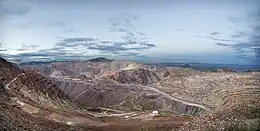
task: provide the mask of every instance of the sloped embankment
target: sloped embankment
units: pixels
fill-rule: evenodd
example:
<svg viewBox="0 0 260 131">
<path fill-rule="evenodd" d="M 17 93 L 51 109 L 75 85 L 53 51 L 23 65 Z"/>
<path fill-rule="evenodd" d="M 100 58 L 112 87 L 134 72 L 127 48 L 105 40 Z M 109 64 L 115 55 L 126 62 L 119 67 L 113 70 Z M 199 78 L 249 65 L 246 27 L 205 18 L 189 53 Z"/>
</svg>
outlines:
<svg viewBox="0 0 260 131">
<path fill-rule="evenodd" d="M 128 61 L 108 61 L 104 62 L 96 61 L 92 62 L 88 61 L 89 62 L 68 62 L 54 63 L 43 65 L 38 68 L 43 75 L 53 78 L 59 88 L 76 103 L 84 105 L 86 107 L 98 108 L 99 107 L 111 108 L 126 111 L 147 111 L 156 110 L 172 112 L 176 114 L 185 114 L 194 115 L 199 113 L 204 110 L 200 108 L 193 105 L 188 105 L 180 101 L 176 101 L 176 99 L 173 99 L 161 91 L 154 90 L 154 88 L 143 86 L 149 86 L 162 80 L 163 76 L 167 77 L 170 73 L 165 70 L 161 70 L 161 68 L 152 68 L 154 69 L 146 68 L 142 68 L 143 64 L 139 64 L 134 62 Z"/>
<path fill-rule="evenodd" d="M 173 116 L 165 117 L 153 117 L 149 114 L 145 114 L 144 118 L 142 117 L 133 119 L 125 119 L 124 117 L 120 117 L 121 114 L 113 116 L 114 115 L 99 118 L 93 114 L 91 116 L 87 111 L 76 104 L 71 102 L 68 96 L 52 81 L 42 76 L 33 70 L 25 70 L 7 62 L 7 61 L 1 59 L 0 64 L 0 108 L 0 129 L 9 131 L 46 130 L 52 131 L 54 130 L 61 131 L 68 130 L 66 131 L 85 130 L 102 131 L 113 130 L 122 131 L 120 130 L 136 131 L 146 129 L 157 129 L 170 130 L 192 119 L 191 117 L 177 117 Z"/>
<path fill-rule="evenodd" d="M 86 118 L 81 120 L 87 123 L 92 124 L 100 123 L 100 120 L 92 116 L 87 114 L 79 107 L 70 102 L 67 96 L 49 80 L 43 77 L 39 74 L 34 71 L 30 70 L 25 70 L 13 64 L 12 64 L 1 58 L 0 61 L 0 113 L 0 129 L 10 131 L 35 130 L 79 130 L 84 128 L 79 125 L 78 127 L 68 126 L 74 124 L 74 122 L 78 120 L 84 116 Z"/>
</svg>

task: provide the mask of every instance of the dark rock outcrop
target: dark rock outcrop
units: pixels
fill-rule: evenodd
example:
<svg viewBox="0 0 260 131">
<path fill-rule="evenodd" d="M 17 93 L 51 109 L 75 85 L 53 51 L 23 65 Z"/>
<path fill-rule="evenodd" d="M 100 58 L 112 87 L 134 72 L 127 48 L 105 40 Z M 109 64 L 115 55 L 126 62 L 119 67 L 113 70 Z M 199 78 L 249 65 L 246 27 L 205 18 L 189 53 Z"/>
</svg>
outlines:
<svg viewBox="0 0 260 131">
<path fill-rule="evenodd" d="M 160 79 L 154 72 L 153 72 L 147 69 L 146 69 L 138 68 L 140 69 L 132 70 L 125 70 L 121 71 L 116 74 L 110 77 L 112 78 L 112 79 L 117 81 L 121 83 L 128 84 L 138 84 L 145 85 L 155 83 L 161 80 Z"/>
<path fill-rule="evenodd" d="M 96 58 L 88 60 L 90 62 L 109 62 L 114 61 L 103 57 L 99 57 L 97 58 Z"/>
<path fill-rule="evenodd" d="M 6 60 L 0 57 L 0 68 L 11 68 L 12 67 L 12 63 L 7 62 Z"/>
</svg>

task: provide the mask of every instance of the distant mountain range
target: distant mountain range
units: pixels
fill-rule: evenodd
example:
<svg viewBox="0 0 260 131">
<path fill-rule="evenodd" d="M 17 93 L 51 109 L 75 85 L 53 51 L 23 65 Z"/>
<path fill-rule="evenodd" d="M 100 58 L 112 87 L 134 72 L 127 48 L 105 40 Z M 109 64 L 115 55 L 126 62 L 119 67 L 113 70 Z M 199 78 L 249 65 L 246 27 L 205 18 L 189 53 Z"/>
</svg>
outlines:
<svg viewBox="0 0 260 131">
<path fill-rule="evenodd" d="M 168 67 L 176 67 L 191 68 L 204 71 L 213 71 L 219 68 L 224 69 L 228 69 L 237 72 L 258 71 L 260 71 L 260 66 L 258 65 L 248 65 L 230 64 L 219 64 L 203 63 L 193 62 L 189 63 L 181 62 L 169 62 L 155 63 L 151 63 L 147 62 L 146 64 L 157 65 L 157 66 Z M 83 61 L 81 60 L 73 60 L 69 61 L 69 60 L 64 61 L 55 60 L 51 61 L 33 61 L 20 63 L 21 66 L 38 66 L 44 64 L 48 64 L 58 62 L 66 62 L 79 61 Z M 95 58 L 87 60 L 85 61 L 92 62 L 111 62 L 114 60 L 112 59 L 108 59 L 104 57 L 99 57 Z"/>
<path fill-rule="evenodd" d="M 251 70 L 258 71 L 260 70 L 260 67 L 257 65 L 246 65 L 230 64 L 218 64 L 202 63 L 195 63 L 197 62 L 189 63 L 178 63 L 170 62 L 167 62 L 163 63 L 159 63 L 159 65 L 163 66 L 178 67 L 191 68 L 199 70 L 212 70 L 220 68 L 228 69 L 238 72 L 243 72 Z"/>
</svg>

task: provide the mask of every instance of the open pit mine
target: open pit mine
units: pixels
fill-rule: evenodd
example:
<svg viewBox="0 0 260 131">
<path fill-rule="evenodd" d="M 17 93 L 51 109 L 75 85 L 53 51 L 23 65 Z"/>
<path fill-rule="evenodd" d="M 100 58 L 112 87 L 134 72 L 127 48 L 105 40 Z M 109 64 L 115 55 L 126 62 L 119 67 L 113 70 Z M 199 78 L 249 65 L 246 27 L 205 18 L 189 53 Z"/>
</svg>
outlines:
<svg viewBox="0 0 260 131">
<path fill-rule="evenodd" d="M 201 71 L 190 68 L 174 67 L 138 63 L 133 61 L 111 60 L 104 58 L 100 58 L 83 61 L 37 63 L 15 64 L 0 58 L 0 130 L 3 131 L 185 131 L 206 130 L 215 131 L 223 130 L 232 131 L 245 130 L 252 131 L 260 130 L 260 72 L 237 72 L 221 70 L 211 71 Z"/>
</svg>

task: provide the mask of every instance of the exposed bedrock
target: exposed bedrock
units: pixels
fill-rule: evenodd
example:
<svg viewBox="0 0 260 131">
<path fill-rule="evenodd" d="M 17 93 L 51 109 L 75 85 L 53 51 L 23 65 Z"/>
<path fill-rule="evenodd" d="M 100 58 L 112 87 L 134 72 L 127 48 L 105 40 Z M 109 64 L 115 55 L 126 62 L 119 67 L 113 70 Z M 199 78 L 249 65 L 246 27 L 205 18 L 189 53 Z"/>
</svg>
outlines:
<svg viewBox="0 0 260 131">
<path fill-rule="evenodd" d="M 100 81 L 95 83 L 64 81 L 58 81 L 57 84 L 68 96 L 76 102 L 85 106 L 94 108 L 97 107 L 107 107 L 115 109 L 123 110 L 128 111 L 136 111 L 157 110 L 173 112 L 177 114 L 184 114 L 195 115 L 204 110 L 194 106 L 185 105 L 180 102 L 174 101 L 170 99 L 159 93 L 152 90 L 145 90 L 142 86 L 134 85 L 127 85 L 129 86 L 114 83 L 113 81 L 104 79 Z"/>
</svg>

